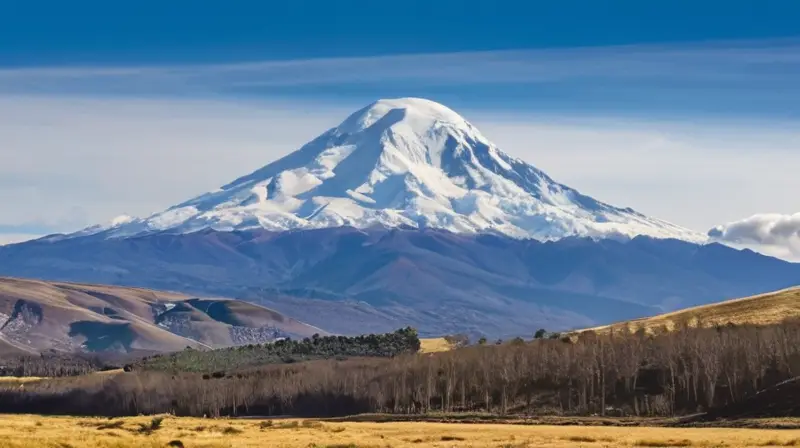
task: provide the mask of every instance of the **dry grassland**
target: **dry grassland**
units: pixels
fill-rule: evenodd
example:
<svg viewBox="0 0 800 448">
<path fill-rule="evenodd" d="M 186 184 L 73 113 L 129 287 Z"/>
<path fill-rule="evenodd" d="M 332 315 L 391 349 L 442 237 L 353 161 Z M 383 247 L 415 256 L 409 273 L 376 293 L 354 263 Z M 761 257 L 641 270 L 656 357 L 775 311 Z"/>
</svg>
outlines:
<svg viewBox="0 0 800 448">
<path fill-rule="evenodd" d="M 795 318 L 800 317 L 800 288 L 792 288 L 785 290 L 686 309 L 661 315 L 582 330 L 587 331 L 591 330 L 600 333 L 605 333 L 611 330 L 633 333 L 641 329 L 650 332 L 657 330 L 664 330 L 671 331 L 679 325 L 687 325 L 691 327 L 712 327 L 717 325 L 736 324 L 769 325 L 779 323 L 788 318 Z"/>
<path fill-rule="evenodd" d="M 454 349 L 453 345 L 444 338 L 428 338 L 424 339 L 420 339 L 420 353 L 432 353 L 448 351 Z"/>
<path fill-rule="evenodd" d="M 555 448 L 578 447 L 737 447 L 800 446 L 800 430 L 768 430 L 701 428 L 595 427 L 581 426 L 533 426 L 489 424 L 417 423 L 408 422 L 382 423 L 320 422 L 309 420 L 276 420 L 179 418 L 168 416 L 161 421 L 148 417 L 123 418 L 118 419 L 70 417 L 47 417 L 30 415 L 0 416 L 0 448 L 40 448 L 100 447 L 117 448 L 150 447 L 207 447 L 346 448 L 412 448 L 486 447 L 509 448 L 548 447 Z"/>
<path fill-rule="evenodd" d="M 49 377 L 22 377 L 4 376 L 0 376 L 0 384 L 11 384 L 9 383 L 23 384 L 53 379 Z M 118 374 L 123 373 L 123 369 L 114 369 L 110 370 L 94 372 L 90 375 L 106 376 L 110 376 Z"/>
<path fill-rule="evenodd" d="M 0 376 L 0 383 L 8 384 L 11 383 L 16 383 L 21 384 L 34 382 L 41 381 L 47 379 L 46 377 L 4 377 Z"/>
</svg>

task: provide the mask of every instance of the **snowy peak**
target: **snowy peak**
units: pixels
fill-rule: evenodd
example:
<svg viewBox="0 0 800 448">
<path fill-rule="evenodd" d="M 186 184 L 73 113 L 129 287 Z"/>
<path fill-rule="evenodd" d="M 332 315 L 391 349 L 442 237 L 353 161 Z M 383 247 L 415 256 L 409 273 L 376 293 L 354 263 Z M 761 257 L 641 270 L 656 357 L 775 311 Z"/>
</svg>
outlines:
<svg viewBox="0 0 800 448">
<path fill-rule="evenodd" d="M 295 152 L 222 187 L 144 219 L 128 220 L 100 230 L 112 237 L 122 237 L 157 231 L 190 232 L 208 228 L 227 230 L 262 228 L 278 231 L 294 229 L 344 226 L 365 227 L 377 226 L 392 227 L 403 226 L 440 228 L 456 232 L 487 232 L 549 240 L 570 236 L 611 237 L 645 235 L 702 241 L 704 236 L 674 225 L 595 200 L 553 180 L 543 172 L 521 160 L 505 154 L 455 111 L 432 101 L 415 98 L 378 100 L 351 115 L 338 126 L 327 131 Z"/>
<path fill-rule="evenodd" d="M 423 133 L 438 124 L 448 124 L 454 127 L 471 128 L 472 126 L 460 115 L 443 105 L 429 100 L 417 98 L 404 98 L 400 99 L 387 99 L 379 100 L 353 114 L 337 127 L 340 132 L 348 134 L 354 134 L 374 127 L 382 130 L 399 123 L 410 126 Z"/>
<path fill-rule="evenodd" d="M 416 166 L 427 165 L 441 167 L 444 148 L 450 138 L 465 143 L 466 139 L 480 141 L 484 146 L 491 143 L 476 129 L 459 115 L 447 107 L 425 99 L 409 98 L 405 99 L 380 100 L 354 113 L 338 126 L 328 131 L 298 151 L 249 175 L 243 177 L 222 188 L 227 189 L 256 180 L 263 180 L 276 175 L 297 164 L 303 165 L 314 164 L 315 172 L 319 174 L 326 168 L 334 169 L 340 162 L 346 162 L 333 172 L 337 175 L 349 175 L 359 167 L 364 170 L 375 171 L 410 172 Z M 466 144 L 456 149 L 465 149 L 470 153 L 470 145 Z"/>
</svg>

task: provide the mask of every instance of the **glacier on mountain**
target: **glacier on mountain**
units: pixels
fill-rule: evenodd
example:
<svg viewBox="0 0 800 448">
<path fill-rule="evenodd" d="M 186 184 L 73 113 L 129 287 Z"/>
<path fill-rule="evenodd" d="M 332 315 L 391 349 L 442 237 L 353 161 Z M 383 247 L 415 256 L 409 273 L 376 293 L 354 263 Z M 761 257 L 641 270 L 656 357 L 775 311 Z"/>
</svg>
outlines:
<svg viewBox="0 0 800 448">
<path fill-rule="evenodd" d="M 596 200 L 555 181 L 539 169 L 504 153 L 461 116 L 445 106 L 425 99 L 405 98 L 378 101 L 354 113 L 338 126 L 327 131 L 295 152 L 213 191 L 197 197 L 146 218 L 123 217 L 106 226 L 94 226 L 79 232 L 74 236 L 101 233 L 114 238 L 157 232 L 186 233 L 208 228 L 225 231 L 261 228 L 277 231 L 342 226 L 365 228 L 374 226 L 393 227 L 439 228 L 458 233 L 499 233 L 514 237 L 550 240 L 571 236 L 586 236 L 595 238 L 649 236 L 703 242 L 706 236 L 667 222 L 645 216 L 629 208 L 619 208 Z"/>
</svg>

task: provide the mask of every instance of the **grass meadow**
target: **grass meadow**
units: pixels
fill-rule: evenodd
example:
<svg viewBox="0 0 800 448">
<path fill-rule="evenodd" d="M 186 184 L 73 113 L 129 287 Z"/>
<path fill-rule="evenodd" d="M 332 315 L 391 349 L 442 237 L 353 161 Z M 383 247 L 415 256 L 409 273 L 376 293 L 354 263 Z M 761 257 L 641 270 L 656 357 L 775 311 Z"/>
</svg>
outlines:
<svg viewBox="0 0 800 448">
<path fill-rule="evenodd" d="M 212 419 L 165 416 L 117 418 L 51 417 L 32 415 L 2 415 L 0 419 L 0 448 L 159 447 L 194 447 L 219 448 L 223 447 L 328 448 L 373 448 L 487 447 L 508 448 L 549 447 L 553 448 L 584 447 L 761 447 L 800 446 L 800 430 L 700 428 L 613 427 L 609 426 L 567 426 L 409 422 L 372 423 L 366 422 L 331 422 L 291 419 L 262 420 L 254 419 Z"/>
</svg>

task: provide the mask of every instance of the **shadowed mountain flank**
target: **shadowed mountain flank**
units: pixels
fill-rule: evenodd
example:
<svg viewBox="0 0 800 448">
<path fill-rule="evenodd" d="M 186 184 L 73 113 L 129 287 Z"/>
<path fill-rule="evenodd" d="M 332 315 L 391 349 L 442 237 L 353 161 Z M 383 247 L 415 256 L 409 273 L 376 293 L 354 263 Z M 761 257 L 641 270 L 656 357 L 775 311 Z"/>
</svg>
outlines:
<svg viewBox="0 0 800 448">
<path fill-rule="evenodd" d="M 683 241 L 640 237 L 625 241 L 570 238 L 548 242 L 515 239 L 501 235 L 469 235 L 431 229 L 360 229 L 341 227 L 283 232 L 261 230 L 226 232 L 207 230 L 186 234 L 161 233 L 130 238 L 89 237 L 54 241 L 42 240 L 0 248 L 0 273 L 17 276 L 142 286 L 204 296 L 237 297 L 242 302 L 224 302 L 186 297 L 184 306 L 162 315 L 178 328 L 185 321 L 199 328 L 205 319 L 228 325 L 250 326 L 249 318 L 267 319 L 291 332 L 291 326 L 264 309 L 246 310 L 249 301 L 336 333 L 384 332 L 410 324 L 427 336 L 462 333 L 496 336 L 529 335 L 538 328 L 557 330 L 591 327 L 800 285 L 800 266 L 747 251 L 740 251 L 716 244 L 699 245 Z M 151 315 L 149 306 L 137 312 L 138 317 Z M 119 310 L 114 301 L 100 305 Z M 199 340 L 215 343 L 214 338 Z"/>
</svg>

